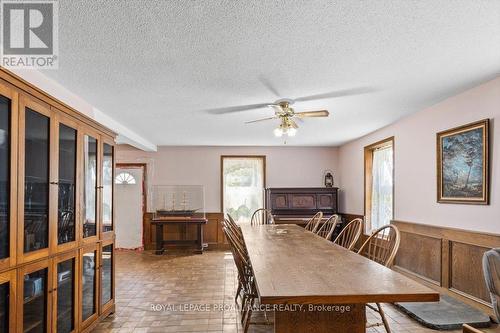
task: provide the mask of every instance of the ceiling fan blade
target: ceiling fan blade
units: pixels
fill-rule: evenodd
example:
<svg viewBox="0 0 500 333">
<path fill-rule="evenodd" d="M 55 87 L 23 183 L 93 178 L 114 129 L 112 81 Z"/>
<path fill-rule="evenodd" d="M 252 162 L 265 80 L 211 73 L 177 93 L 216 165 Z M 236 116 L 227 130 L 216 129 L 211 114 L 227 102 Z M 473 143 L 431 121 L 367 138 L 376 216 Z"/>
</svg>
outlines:
<svg viewBox="0 0 500 333">
<path fill-rule="evenodd" d="M 224 114 L 245 111 L 267 107 L 271 103 L 262 103 L 260 104 L 254 104 L 246 105 L 234 106 L 218 108 L 209 109 L 205 109 L 204 111 L 212 114 Z"/>
<path fill-rule="evenodd" d="M 272 108 L 274 110 L 275 114 L 279 114 L 283 113 L 283 110 L 281 106 L 277 104 L 269 104 L 268 106 Z"/>
<path fill-rule="evenodd" d="M 292 119 L 290 119 L 290 123 L 293 128 L 298 129 L 298 126 L 296 122 Z"/>
<path fill-rule="evenodd" d="M 307 101 L 324 99 L 341 97 L 346 96 L 362 94 L 370 93 L 376 91 L 376 89 L 368 87 L 357 87 L 359 88 L 355 88 L 339 90 L 320 94 L 305 96 L 294 99 L 296 101 Z"/>
<path fill-rule="evenodd" d="M 326 110 L 321 110 L 319 111 L 314 111 L 296 112 L 297 113 L 293 114 L 299 118 L 310 117 L 327 117 L 329 116 L 329 112 Z"/>
<path fill-rule="evenodd" d="M 260 76 L 259 79 L 260 82 L 271 92 L 277 97 L 279 97 L 281 96 L 278 91 L 268 79 L 263 76 Z"/>
<path fill-rule="evenodd" d="M 246 121 L 245 124 L 247 124 L 263 121 L 275 119 L 279 118 L 275 116 L 273 117 L 268 117 L 255 120 L 250 121 Z"/>
</svg>

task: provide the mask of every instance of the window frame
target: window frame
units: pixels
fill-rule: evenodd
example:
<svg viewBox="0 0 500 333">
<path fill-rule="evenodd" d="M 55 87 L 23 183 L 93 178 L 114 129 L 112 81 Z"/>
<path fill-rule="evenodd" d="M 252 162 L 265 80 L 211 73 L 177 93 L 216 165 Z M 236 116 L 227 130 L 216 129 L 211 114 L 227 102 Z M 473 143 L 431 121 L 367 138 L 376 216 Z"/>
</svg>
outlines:
<svg viewBox="0 0 500 333">
<path fill-rule="evenodd" d="M 220 158 L 220 210 L 222 214 L 225 214 L 224 209 L 224 176 L 223 178 L 224 172 L 224 159 L 240 159 L 244 158 L 253 159 L 261 159 L 263 163 L 263 184 L 264 190 L 266 187 L 266 181 L 267 183 L 266 176 L 267 169 L 266 162 L 266 155 L 221 155 Z M 263 190 L 263 207 L 264 209 L 266 204 L 265 199 L 265 194 Z"/>
<path fill-rule="evenodd" d="M 381 148 L 392 146 L 392 160 L 393 164 L 392 173 L 392 178 L 393 182 L 392 187 L 392 216 L 391 220 L 394 219 L 395 207 L 395 143 L 394 136 L 392 136 L 364 147 L 364 218 L 365 226 L 364 231 L 365 235 L 369 235 L 373 230 L 370 219 L 371 219 L 371 203 L 372 205 L 371 191 L 373 183 L 373 175 L 372 171 L 374 151 Z"/>
<path fill-rule="evenodd" d="M 136 179 L 133 175 L 126 171 L 121 171 L 123 172 L 119 172 L 114 179 L 114 184 L 117 185 L 135 185 L 137 184 L 137 180 Z M 118 178 L 122 175 L 126 176 L 130 176 L 132 180 L 132 182 L 128 182 L 127 178 L 123 180 L 127 182 L 117 182 Z"/>
</svg>

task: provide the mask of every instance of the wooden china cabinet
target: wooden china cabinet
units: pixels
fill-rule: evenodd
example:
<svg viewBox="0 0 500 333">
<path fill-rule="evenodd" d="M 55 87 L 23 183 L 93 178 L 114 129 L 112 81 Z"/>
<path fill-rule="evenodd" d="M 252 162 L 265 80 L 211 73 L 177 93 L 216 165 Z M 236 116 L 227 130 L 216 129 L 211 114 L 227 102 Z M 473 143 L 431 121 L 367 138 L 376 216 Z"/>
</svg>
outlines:
<svg viewBox="0 0 500 333">
<path fill-rule="evenodd" d="M 113 223 L 114 143 L 115 133 L 59 101 L 8 71 L 0 67 L 0 332 L 18 333 L 25 332 L 51 332 L 66 333 L 90 331 L 100 320 L 114 311 L 114 241 L 115 237 Z"/>
</svg>

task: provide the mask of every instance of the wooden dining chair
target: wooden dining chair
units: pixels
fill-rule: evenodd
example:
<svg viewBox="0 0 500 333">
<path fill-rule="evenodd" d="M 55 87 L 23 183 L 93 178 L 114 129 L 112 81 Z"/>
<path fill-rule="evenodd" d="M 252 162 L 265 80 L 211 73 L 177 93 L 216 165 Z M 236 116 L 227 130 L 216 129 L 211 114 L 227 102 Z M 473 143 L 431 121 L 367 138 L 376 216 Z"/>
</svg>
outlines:
<svg viewBox="0 0 500 333">
<path fill-rule="evenodd" d="M 234 226 L 229 219 L 226 219 L 222 222 L 224 234 L 229 244 L 234 256 L 234 248 L 237 247 L 242 253 L 246 253 L 246 248 L 244 244 L 244 241 L 238 226 L 234 227 Z M 238 284 L 237 289 L 235 295 L 235 302 L 238 303 L 238 298 L 240 297 L 243 290 L 244 282 L 244 276 L 242 275 L 240 270 L 238 270 Z M 242 296 L 242 303 L 245 299 Z"/>
<path fill-rule="evenodd" d="M 482 261 L 483 267 L 483 271 L 487 288 L 490 294 L 490 298 L 492 303 L 493 310 L 496 317 L 495 319 L 498 324 L 500 321 L 500 248 L 494 248 L 484 253 Z"/>
<path fill-rule="evenodd" d="M 227 219 L 224 220 L 229 226 L 232 230 L 238 234 L 240 239 L 242 239 L 242 235 L 241 230 L 239 226 L 234 220 L 230 214 L 227 214 Z"/>
<path fill-rule="evenodd" d="M 482 261 L 483 269 L 483 273 L 488 291 L 489 291 L 492 304 L 493 311 L 495 315 L 494 322 L 499 323 L 500 321 L 500 248 L 494 248 L 484 253 Z M 463 333 L 482 333 L 484 332 L 466 324 L 463 324 Z M 496 329 L 500 332 L 500 326 Z"/>
<path fill-rule="evenodd" d="M 361 218 L 357 218 L 348 223 L 342 230 L 339 234 L 334 241 L 334 243 L 343 247 L 349 250 L 352 250 L 357 242 L 362 232 L 362 228 L 363 222 Z"/>
<path fill-rule="evenodd" d="M 463 326 L 463 333 L 484 333 L 484 331 L 477 329 L 469 325 L 465 324 Z"/>
<path fill-rule="evenodd" d="M 305 231 L 306 230 L 313 232 L 313 230 L 315 230 L 322 219 L 323 218 L 323 214 L 320 210 L 320 212 L 317 212 L 307 223 L 305 227 Z"/>
<path fill-rule="evenodd" d="M 251 271 L 250 263 L 246 251 L 240 247 L 235 236 L 227 226 L 223 226 L 223 231 L 229 242 L 234 261 L 238 272 L 238 277 L 239 287 L 243 293 L 241 309 L 241 321 L 245 328 L 246 333 L 251 314 L 251 308 L 257 295 Z"/>
<path fill-rule="evenodd" d="M 233 238 L 237 244 L 240 250 L 241 250 L 246 253 L 246 248 L 243 237 L 242 238 L 241 229 L 236 225 L 231 223 L 229 219 L 225 219 L 223 222 L 223 227 L 227 228 Z"/>
<path fill-rule="evenodd" d="M 252 215 L 251 220 L 251 224 L 252 226 L 256 225 L 273 224 L 274 224 L 274 218 L 270 210 L 262 208 L 260 208 L 255 211 Z"/>
<path fill-rule="evenodd" d="M 337 224 L 338 224 L 339 220 L 339 216 L 335 214 L 322 223 L 322 225 L 314 232 L 318 235 L 328 240 L 330 240 Z"/>
<path fill-rule="evenodd" d="M 400 231 L 393 225 L 386 225 L 374 231 L 371 235 L 363 244 L 359 250 L 358 253 L 374 261 L 387 267 L 391 267 L 400 245 Z M 380 303 L 376 303 L 376 308 L 370 304 L 366 304 L 366 306 L 378 313 L 383 321 L 367 325 L 367 328 L 377 326 L 381 326 L 383 325 L 387 333 L 391 333 L 389 325 L 384 312 Z"/>
<path fill-rule="evenodd" d="M 267 313 L 264 311 L 266 321 L 261 323 L 259 322 L 251 322 L 251 318 L 254 306 L 258 299 L 258 294 L 255 279 L 246 247 L 246 245 L 238 240 L 236 235 L 232 232 L 226 221 L 223 227 L 223 231 L 229 243 L 238 272 L 238 280 L 241 287 L 241 292 L 243 293 L 241 306 L 240 310 L 241 314 L 241 322 L 243 326 L 243 332 L 247 333 L 250 323 L 255 324 L 261 324 L 268 325 L 270 324 L 267 317 Z"/>
</svg>

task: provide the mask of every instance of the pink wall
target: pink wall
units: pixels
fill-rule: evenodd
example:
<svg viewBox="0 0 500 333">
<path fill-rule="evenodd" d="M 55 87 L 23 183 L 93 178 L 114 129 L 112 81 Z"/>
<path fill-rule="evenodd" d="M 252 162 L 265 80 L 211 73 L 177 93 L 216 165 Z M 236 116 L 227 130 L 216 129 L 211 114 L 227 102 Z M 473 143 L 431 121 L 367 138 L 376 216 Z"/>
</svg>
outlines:
<svg viewBox="0 0 500 333">
<path fill-rule="evenodd" d="M 148 163 L 149 184 L 164 185 L 205 185 L 206 212 L 220 212 L 220 155 L 266 155 L 266 178 L 268 187 L 293 186 L 323 186 L 322 179 L 324 170 L 329 169 L 334 171 L 335 182 L 337 179 L 337 148 L 307 147 L 165 147 L 159 147 L 158 152 L 146 152 L 127 146 L 117 146 L 117 163 Z"/>
<path fill-rule="evenodd" d="M 215 212 L 220 210 L 220 155 L 267 155 L 267 187 L 288 186 L 322 186 L 322 174 L 325 169 L 332 169 L 335 174 L 335 183 L 341 187 L 340 212 L 356 214 L 363 214 L 363 147 L 390 136 L 395 136 L 395 219 L 406 221 L 495 233 L 500 233 L 500 180 L 498 176 L 499 150 L 496 145 L 500 137 L 500 127 L 495 127 L 495 121 L 500 115 L 500 77 L 443 101 L 364 137 L 346 144 L 339 148 L 285 147 L 160 147 L 159 152 L 144 152 L 128 146 L 119 146 L 117 150 L 117 162 L 148 162 L 150 184 L 203 184 L 205 189 L 207 211 Z M 485 118 L 490 118 L 490 165 L 491 169 L 490 186 L 490 206 L 475 205 L 437 204 L 436 199 L 436 132 L 448 129 Z"/>
<path fill-rule="evenodd" d="M 340 201 L 340 210 L 347 213 L 363 214 L 363 176 L 363 147 L 390 136 L 395 136 L 395 207 L 394 218 L 398 220 L 487 232 L 500 233 L 500 179 L 498 175 L 500 160 L 498 143 L 500 139 L 500 126 L 496 126 L 495 121 L 500 117 L 500 76 L 491 81 L 443 101 L 364 137 L 346 144 L 339 148 L 339 164 L 340 186 L 342 190 Z M 436 201 L 436 132 L 448 129 L 479 120 L 490 117 L 490 166 L 491 170 L 490 185 L 490 206 L 475 205 L 439 204 Z"/>
</svg>

